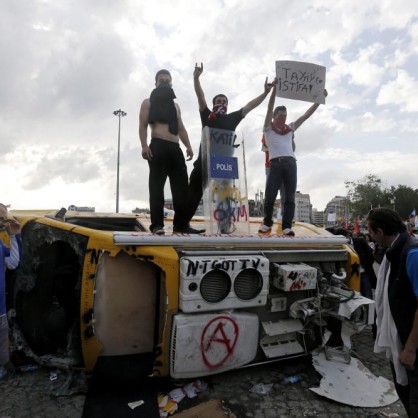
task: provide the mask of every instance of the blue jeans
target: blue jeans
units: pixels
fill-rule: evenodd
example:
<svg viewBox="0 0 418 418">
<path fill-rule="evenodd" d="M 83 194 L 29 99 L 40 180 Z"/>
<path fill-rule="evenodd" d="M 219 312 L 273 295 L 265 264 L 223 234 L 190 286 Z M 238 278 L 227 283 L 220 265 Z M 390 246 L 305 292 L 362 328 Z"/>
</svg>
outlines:
<svg viewBox="0 0 418 418">
<path fill-rule="evenodd" d="M 278 192 L 283 184 L 285 197 L 283 214 L 282 219 L 282 229 L 291 228 L 295 210 L 295 197 L 297 181 L 297 167 L 295 158 L 291 157 L 278 157 L 270 160 L 270 170 L 267 179 L 265 194 L 264 211 L 264 224 L 267 226 L 273 226 L 273 213 L 274 203 L 277 197 Z"/>
</svg>

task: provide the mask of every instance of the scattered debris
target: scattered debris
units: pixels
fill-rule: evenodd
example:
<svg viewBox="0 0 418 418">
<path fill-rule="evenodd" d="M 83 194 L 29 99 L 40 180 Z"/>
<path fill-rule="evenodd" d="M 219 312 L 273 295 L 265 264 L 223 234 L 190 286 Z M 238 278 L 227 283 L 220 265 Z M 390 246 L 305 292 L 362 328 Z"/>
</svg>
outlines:
<svg viewBox="0 0 418 418">
<path fill-rule="evenodd" d="M 158 401 L 160 413 L 160 417 L 164 418 L 175 413 L 178 408 L 178 403 L 182 401 L 186 397 L 190 398 L 194 398 L 198 393 L 203 391 L 207 389 L 207 383 L 201 380 L 197 380 L 188 384 L 181 388 L 174 389 L 168 393 L 168 395 L 158 395 Z"/>
<path fill-rule="evenodd" d="M 77 394 L 83 393 L 83 394 L 87 393 L 87 375 L 82 371 L 78 371 L 70 369 L 68 370 L 59 370 L 51 371 L 49 378 L 51 382 L 51 390 L 50 394 L 52 397 L 71 396 Z"/>
<path fill-rule="evenodd" d="M 382 377 L 377 377 L 357 359 L 352 356 L 349 364 L 343 362 L 337 358 L 335 362 L 327 359 L 324 351 L 315 351 L 312 356 L 312 362 L 314 367 L 322 376 L 319 388 L 310 388 L 310 390 L 320 395 L 338 402 L 354 406 L 365 407 L 383 407 L 392 404 L 398 400 L 394 384 L 389 380 Z"/>
<path fill-rule="evenodd" d="M 178 407 L 177 403 L 170 399 L 168 395 L 164 396 L 159 394 L 158 399 L 160 417 L 163 418 L 168 417 L 168 416 L 173 414 L 177 411 Z"/>
<path fill-rule="evenodd" d="M 327 360 L 329 361 L 342 362 L 340 363 L 350 364 L 351 360 L 351 356 L 349 350 L 345 347 L 334 348 L 334 347 L 325 346 L 324 349 L 325 355 Z"/>
<path fill-rule="evenodd" d="M 189 409 L 176 414 L 176 418 L 237 418 L 235 414 L 234 414 L 227 408 L 223 404 L 219 399 L 212 399 Z"/>
<path fill-rule="evenodd" d="M 282 383 L 286 385 L 288 384 L 292 384 L 300 382 L 301 380 L 300 376 L 296 375 L 292 376 L 290 376 L 283 379 L 282 382 Z"/>
<path fill-rule="evenodd" d="M 310 418 L 318 416 L 318 412 L 315 410 L 305 410 L 304 409 L 302 417 L 303 416 L 304 417 L 308 417 Z"/>
<path fill-rule="evenodd" d="M 42 366 L 35 364 L 29 364 L 22 366 L 18 367 L 18 370 L 22 372 L 31 372 L 39 369 Z"/>
<path fill-rule="evenodd" d="M 139 406 L 143 405 L 145 403 L 143 400 L 139 400 L 134 402 L 128 403 L 128 405 L 132 410 Z"/>
<path fill-rule="evenodd" d="M 264 395 L 265 395 L 269 394 L 273 387 L 273 384 L 269 384 L 259 383 L 255 385 L 250 389 L 250 392 L 259 394 Z"/>
</svg>

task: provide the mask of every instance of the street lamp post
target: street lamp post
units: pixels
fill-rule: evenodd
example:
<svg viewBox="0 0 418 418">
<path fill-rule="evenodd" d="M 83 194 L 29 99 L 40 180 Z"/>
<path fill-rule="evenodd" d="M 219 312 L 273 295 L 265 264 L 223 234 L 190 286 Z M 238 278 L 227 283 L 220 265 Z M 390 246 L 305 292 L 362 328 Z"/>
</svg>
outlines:
<svg viewBox="0 0 418 418">
<path fill-rule="evenodd" d="M 396 201 L 395 197 L 394 197 L 390 199 L 390 203 L 393 205 L 393 209 L 395 212 L 395 205 Z"/>
<path fill-rule="evenodd" d="M 113 114 L 119 118 L 118 137 L 118 141 L 117 162 L 117 172 L 116 193 L 116 213 L 119 213 L 119 176 L 120 156 L 120 137 L 121 121 L 121 117 L 127 116 L 125 115 L 128 114 L 120 109 L 113 112 Z"/>
</svg>

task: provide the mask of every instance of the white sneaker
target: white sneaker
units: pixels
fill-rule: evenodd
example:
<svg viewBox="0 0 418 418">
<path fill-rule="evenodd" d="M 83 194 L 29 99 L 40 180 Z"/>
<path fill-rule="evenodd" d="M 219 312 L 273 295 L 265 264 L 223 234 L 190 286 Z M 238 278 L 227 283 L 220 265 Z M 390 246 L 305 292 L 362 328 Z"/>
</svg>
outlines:
<svg viewBox="0 0 418 418">
<path fill-rule="evenodd" d="M 271 231 L 271 227 L 270 227 L 266 225 L 262 225 L 259 229 L 258 232 L 261 233 L 266 233 Z"/>
<path fill-rule="evenodd" d="M 294 237 L 295 235 L 294 231 L 289 228 L 287 228 L 283 230 L 283 235 L 290 236 Z"/>
</svg>

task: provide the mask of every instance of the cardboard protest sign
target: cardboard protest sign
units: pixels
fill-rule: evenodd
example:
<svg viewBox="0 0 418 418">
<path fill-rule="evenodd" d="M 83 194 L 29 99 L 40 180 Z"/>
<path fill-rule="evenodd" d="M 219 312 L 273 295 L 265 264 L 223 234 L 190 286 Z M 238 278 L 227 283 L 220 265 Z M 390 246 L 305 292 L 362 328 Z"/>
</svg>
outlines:
<svg viewBox="0 0 418 418">
<path fill-rule="evenodd" d="M 336 222 L 336 213 L 328 213 L 327 221 L 330 222 Z"/>
<path fill-rule="evenodd" d="M 276 92 L 276 96 L 286 98 L 305 101 L 322 104 L 325 104 L 325 98 L 324 94 L 326 73 L 326 67 L 310 63 L 294 61 L 276 61 L 276 74 L 278 81 Z"/>
</svg>

